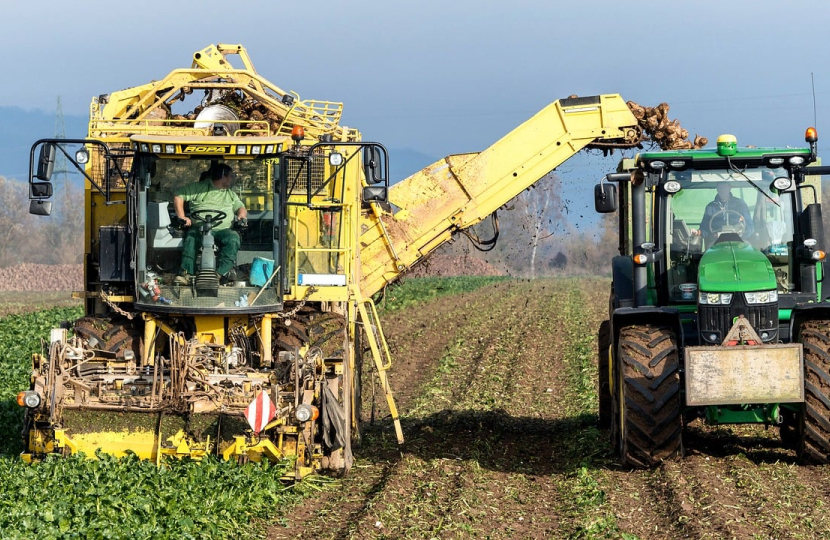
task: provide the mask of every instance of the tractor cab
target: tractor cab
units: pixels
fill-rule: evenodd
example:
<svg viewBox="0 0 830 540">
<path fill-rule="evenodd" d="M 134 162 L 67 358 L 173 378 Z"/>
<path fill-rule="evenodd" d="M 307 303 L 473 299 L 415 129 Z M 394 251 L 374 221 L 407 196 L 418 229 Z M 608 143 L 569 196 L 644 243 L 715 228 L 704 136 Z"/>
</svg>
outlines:
<svg viewBox="0 0 830 540">
<path fill-rule="evenodd" d="M 720 136 L 717 149 L 643 153 L 619 166 L 630 171 L 609 175 L 606 179 L 621 181 L 619 199 L 621 213 L 620 256 L 614 259 L 614 307 L 670 306 L 684 314 L 684 335 L 702 344 L 720 344 L 738 314 L 747 317 L 766 343 L 789 339 L 789 315 L 795 304 L 818 300 L 824 253 L 818 248 L 824 245 L 820 205 L 820 183 L 811 178 L 806 165 L 815 159 L 811 149 L 737 148 L 733 135 Z"/>
</svg>

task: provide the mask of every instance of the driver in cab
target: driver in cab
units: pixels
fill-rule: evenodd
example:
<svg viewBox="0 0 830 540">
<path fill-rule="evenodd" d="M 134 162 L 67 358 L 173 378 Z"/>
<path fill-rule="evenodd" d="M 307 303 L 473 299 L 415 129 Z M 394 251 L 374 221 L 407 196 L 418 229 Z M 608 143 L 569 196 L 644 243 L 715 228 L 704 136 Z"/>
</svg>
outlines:
<svg viewBox="0 0 830 540">
<path fill-rule="evenodd" d="M 231 216 L 235 215 L 244 227 L 247 221 L 247 210 L 238 195 L 231 189 L 234 182 L 234 172 L 228 164 L 217 164 L 208 171 L 207 179 L 184 186 L 175 192 L 173 202 L 176 214 L 183 222 L 185 227 L 190 227 L 184 239 L 180 274 L 173 281 L 177 284 L 189 284 L 194 274 L 197 249 L 202 243 L 202 234 L 199 227 L 194 227 L 191 218 L 185 215 L 184 203 L 188 201 L 191 214 L 201 211 L 207 215 L 224 213 L 225 217 L 213 226 L 211 230 L 218 248 L 216 272 L 222 277 L 230 279 L 229 273 L 235 265 L 237 253 L 241 243 L 239 234 L 231 229 L 232 221 Z"/>
<path fill-rule="evenodd" d="M 753 221 L 746 203 L 741 199 L 732 195 L 730 182 L 723 182 L 717 185 L 717 194 L 714 200 L 706 205 L 698 234 L 702 234 L 707 248 L 714 244 L 719 234 L 723 232 L 734 232 L 738 234 L 744 239 L 750 238 L 753 232 Z"/>
</svg>

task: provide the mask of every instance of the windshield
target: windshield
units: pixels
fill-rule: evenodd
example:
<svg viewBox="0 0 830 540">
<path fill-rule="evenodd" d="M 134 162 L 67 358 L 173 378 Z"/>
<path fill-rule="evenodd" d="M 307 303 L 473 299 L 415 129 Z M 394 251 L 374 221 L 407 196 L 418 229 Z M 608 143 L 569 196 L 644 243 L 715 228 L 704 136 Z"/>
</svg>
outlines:
<svg viewBox="0 0 830 540">
<path fill-rule="evenodd" d="M 788 193 L 778 194 L 770 188 L 774 178 L 788 175 L 785 169 L 758 169 L 739 171 L 724 169 L 701 171 L 671 171 L 665 181 L 678 181 L 681 188 L 677 193 L 667 195 L 667 210 L 665 214 L 666 246 L 670 261 L 668 275 L 670 297 L 673 301 L 692 302 L 696 300 L 697 266 L 702 254 L 720 240 L 740 240 L 763 252 L 771 262 L 776 273 L 779 291 L 788 292 L 792 287 L 792 280 L 789 274 L 789 255 L 793 239 L 793 195 Z"/>
<path fill-rule="evenodd" d="M 273 171 L 276 167 L 267 160 L 177 159 L 159 159 L 153 156 L 142 156 L 138 167 L 145 180 L 138 196 L 138 225 L 146 225 L 146 235 L 139 235 L 137 242 L 139 303 L 160 307 L 251 311 L 281 304 L 280 280 L 276 277 L 280 270 L 279 243 L 274 234 L 274 215 L 275 201 Z"/>
</svg>

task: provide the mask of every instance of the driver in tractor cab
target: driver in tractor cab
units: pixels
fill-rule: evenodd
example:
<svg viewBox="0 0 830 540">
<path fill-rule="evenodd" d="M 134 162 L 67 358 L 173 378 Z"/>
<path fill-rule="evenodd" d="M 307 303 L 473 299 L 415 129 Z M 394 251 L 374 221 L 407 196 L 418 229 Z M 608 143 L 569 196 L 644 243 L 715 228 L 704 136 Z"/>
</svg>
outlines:
<svg viewBox="0 0 830 540">
<path fill-rule="evenodd" d="M 185 215 L 184 203 L 188 201 L 191 214 L 201 211 L 205 212 L 222 213 L 226 216 L 211 228 L 218 250 L 216 273 L 227 282 L 235 280 L 232 273 L 241 241 L 238 233 L 231 229 L 232 221 L 229 216 L 236 215 L 240 226 L 244 228 L 247 224 L 247 210 L 238 195 L 231 189 L 234 183 L 234 172 L 228 164 L 215 164 L 207 171 L 209 180 L 200 181 L 184 186 L 175 192 L 173 204 L 177 217 L 183 222 L 183 226 L 189 229 L 184 239 L 180 272 L 174 280 L 174 284 L 189 285 L 194 274 L 197 247 L 202 244 L 202 233 L 199 227 L 194 227 L 191 218 Z"/>
<path fill-rule="evenodd" d="M 707 204 L 698 233 L 703 235 L 706 248 L 711 247 L 717 239 L 720 232 L 734 232 L 740 235 L 742 239 L 749 239 L 753 233 L 753 221 L 746 203 L 741 199 L 732 195 L 730 182 L 722 182 L 717 185 L 717 194 L 714 200 Z"/>
</svg>

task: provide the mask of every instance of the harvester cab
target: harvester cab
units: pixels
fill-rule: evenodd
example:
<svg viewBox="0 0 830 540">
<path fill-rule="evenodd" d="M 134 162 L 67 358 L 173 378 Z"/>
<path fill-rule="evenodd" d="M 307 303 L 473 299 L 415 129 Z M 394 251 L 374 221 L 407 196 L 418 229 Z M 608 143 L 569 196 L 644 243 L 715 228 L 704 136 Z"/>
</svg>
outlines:
<svg viewBox="0 0 830 540">
<path fill-rule="evenodd" d="M 608 320 L 599 331 L 600 422 L 611 429 L 612 441 L 626 463 L 646 467 L 682 452 L 682 426 L 698 417 L 711 424 L 754 423 L 780 426 L 782 438 L 803 460 L 825 462 L 830 458 L 830 430 L 826 429 L 830 402 L 825 384 L 830 367 L 819 352 L 826 351 L 830 329 L 830 305 L 823 303 L 824 243 L 820 203 L 820 175 L 828 171 L 815 165 L 817 136 L 812 128 L 807 131 L 808 148 L 739 148 L 733 135 L 720 136 L 715 149 L 646 152 L 621 163 L 618 172 L 607 175 L 596 189 L 596 210 L 603 212 L 619 210 L 619 255 L 611 260 L 613 278 Z"/>
</svg>

